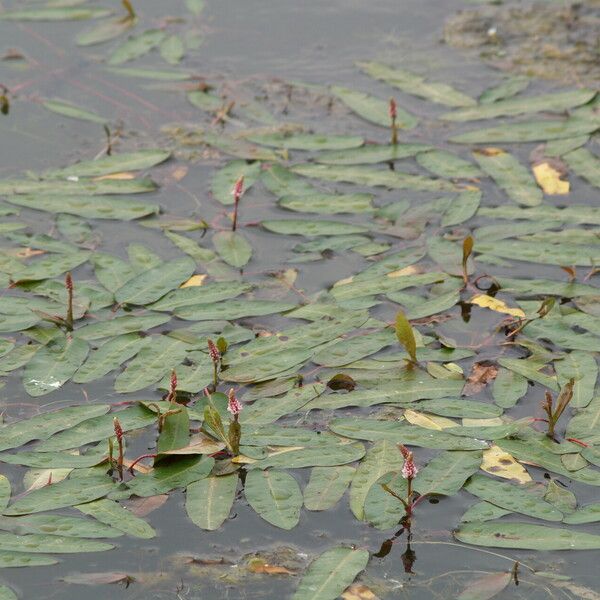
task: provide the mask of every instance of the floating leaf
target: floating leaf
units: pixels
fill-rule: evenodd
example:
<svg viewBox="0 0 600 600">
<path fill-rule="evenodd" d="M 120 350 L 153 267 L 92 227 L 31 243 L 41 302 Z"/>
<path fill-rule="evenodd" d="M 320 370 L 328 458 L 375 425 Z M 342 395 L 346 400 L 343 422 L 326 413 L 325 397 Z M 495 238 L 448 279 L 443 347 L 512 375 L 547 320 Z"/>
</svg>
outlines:
<svg viewBox="0 0 600 600">
<path fill-rule="evenodd" d="M 303 133 L 267 133 L 265 134 L 255 134 L 247 136 L 252 142 L 273 147 L 295 150 L 336 150 L 359 147 L 365 142 L 361 137 L 356 136 L 340 135 L 309 134 Z"/>
<path fill-rule="evenodd" d="M 211 531 L 219 528 L 228 517 L 235 498 L 238 480 L 237 472 L 222 476 L 210 476 L 189 485 L 186 494 L 186 512 L 194 524 L 203 529 Z"/>
<path fill-rule="evenodd" d="M 42 7 L 28 8 L 20 10 L 6 11 L 0 13 L 0 20 L 19 21 L 59 21 L 84 20 L 98 18 L 106 16 L 110 14 L 109 10 L 101 8 L 97 8 L 74 6 L 54 7 Z"/>
<path fill-rule="evenodd" d="M 331 90 L 333 94 L 351 109 L 355 113 L 367 121 L 385 127 L 390 127 L 391 122 L 389 114 L 389 102 L 365 93 L 338 86 L 332 86 Z M 396 108 L 397 117 L 396 118 L 397 126 L 402 129 L 413 129 L 418 123 L 418 119 L 398 106 Z"/>
<path fill-rule="evenodd" d="M 449 85 L 442 83 L 438 83 L 426 82 L 424 78 L 405 70 L 395 69 L 383 64 L 374 62 L 360 62 L 356 64 L 368 74 L 372 77 L 383 80 L 390 85 L 394 86 L 407 93 L 430 100 L 434 102 L 453 107 L 472 106 L 476 104 L 475 100 L 465 95 Z"/>
<path fill-rule="evenodd" d="M 219 231 L 213 237 L 213 243 L 217 252 L 225 262 L 234 267 L 243 267 L 248 263 L 252 255 L 252 248 L 245 238 L 237 232 L 233 231 Z"/>
<path fill-rule="evenodd" d="M 344 494 L 354 476 L 355 468 L 350 466 L 335 466 L 331 467 L 314 467 L 311 471 L 310 479 L 304 491 L 304 504 L 307 510 L 316 511 L 327 510 L 335 506 Z"/>
<path fill-rule="evenodd" d="M 461 525 L 454 535 L 460 542 L 477 545 L 492 547 L 549 551 L 554 550 L 591 550 L 600 548 L 600 536 L 561 528 L 551 527 L 522 522 L 491 522 L 489 523 L 471 523 Z"/>
<path fill-rule="evenodd" d="M 402 311 L 398 311 L 396 315 L 395 329 L 398 340 L 409 355 L 412 362 L 417 363 L 416 348 L 416 343 L 414 333 L 412 327 Z"/>
<path fill-rule="evenodd" d="M 324 552 L 311 563 L 307 571 L 303 577 L 297 590 L 292 600 L 336 600 L 347 586 L 351 584 L 359 573 L 364 570 L 369 559 L 369 554 L 367 550 L 355 549 L 340 547 L 335 547 Z"/>
<path fill-rule="evenodd" d="M 108 499 L 101 499 L 75 506 L 79 510 L 84 513 L 93 517 L 102 523 L 109 525 L 133 537 L 141 539 L 150 539 L 156 536 L 154 529 L 144 520 L 136 516 L 116 502 Z"/>
<path fill-rule="evenodd" d="M 277 527 L 284 529 L 292 529 L 298 523 L 300 510 L 302 503 L 302 495 L 299 487 L 295 479 L 285 471 L 273 470 L 253 470 L 248 473 L 244 486 L 246 498 L 251 506 L 264 520 Z"/>
<path fill-rule="evenodd" d="M 421 494 L 437 494 L 450 496 L 456 494 L 462 487 L 466 480 L 478 470 L 482 459 L 482 453 L 478 451 L 449 451 L 439 454 L 420 471 L 414 481 L 414 489 Z"/>
<path fill-rule="evenodd" d="M 35 354 L 26 366 L 23 375 L 23 385 L 29 395 L 36 397 L 55 391 L 70 379 L 84 362 L 89 352 L 89 346 L 84 340 L 70 337 L 64 337 L 54 341 L 44 347 Z"/>
<path fill-rule="evenodd" d="M 500 572 L 498 573 L 492 573 L 476 578 L 470 582 L 457 598 L 457 600 L 487 600 L 492 598 L 503 591 L 509 585 L 513 578 L 513 573 L 509 572 Z"/>
<path fill-rule="evenodd" d="M 511 315 L 518 318 L 525 318 L 525 314 L 521 309 L 515 308 L 510 308 L 502 301 L 490 296 L 483 294 L 479 294 L 470 299 L 470 303 L 484 308 L 488 308 L 493 311 Z"/>
<path fill-rule="evenodd" d="M 563 181 L 561 178 L 564 174 L 555 168 L 550 162 L 541 162 L 532 167 L 533 173 L 538 184 L 541 187 L 545 194 L 552 195 L 565 195 L 569 193 L 570 189 L 570 185 L 568 181 Z"/>
<path fill-rule="evenodd" d="M 76 119 L 100 124 L 104 124 L 108 122 L 108 119 L 102 117 L 96 113 L 79 107 L 75 105 L 58 99 L 47 100 L 42 103 L 44 107 L 53 112 L 67 117 Z M 2 18 L 2 14 L 0 14 L 0 19 Z"/>
</svg>

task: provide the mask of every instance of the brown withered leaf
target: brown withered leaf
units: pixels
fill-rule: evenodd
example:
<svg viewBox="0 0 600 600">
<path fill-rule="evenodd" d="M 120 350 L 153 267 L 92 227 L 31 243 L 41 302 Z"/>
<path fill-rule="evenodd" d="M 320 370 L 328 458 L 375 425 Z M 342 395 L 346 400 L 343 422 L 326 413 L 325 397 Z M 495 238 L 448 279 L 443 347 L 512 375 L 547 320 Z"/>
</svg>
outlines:
<svg viewBox="0 0 600 600">
<path fill-rule="evenodd" d="M 341 598 L 344 600 L 379 600 L 379 597 L 374 594 L 368 587 L 362 584 L 355 583 L 351 585 L 342 593 Z"/>
<path fill-rule="evenodd" d="M 123 583 L 127 587 L 136 580 L 125 572 L 97 572 L 95 573 L 84 573 L 67 576 L 61 580 L 72 584 L 89 585 L 95 585 L 108 584 Z"/>
<path fill-rule="evenodd" d="M 128 507 L 133 514 L 138 517 L 144 517 L 162 506 L 168 500 L 169 496 L 166 494 L 159 494 L 161 495 L 152 496 L 145 498 L 134 498 L 129 502 Z"/>
<path fill-rule="evenodd" d="M 462 395 L 469 396 L 473 395 L 484 389 L 487 384 L 496 378 L 498 371 L 498 367 L 494 364 L 483 362 L 478 362 L 473 365 L 472 370 L 468 378 L 462 391 Z"/>
<path fill-rule="evenodd" d="M 295 575 L 296 573 L 282 566 L 274 565 L 270 564 L 259 558 L 254 559 L 250 560 L 247 566 L 248 570 L 252 573 L 260 574 L 279 575 Z"/>
</svg>

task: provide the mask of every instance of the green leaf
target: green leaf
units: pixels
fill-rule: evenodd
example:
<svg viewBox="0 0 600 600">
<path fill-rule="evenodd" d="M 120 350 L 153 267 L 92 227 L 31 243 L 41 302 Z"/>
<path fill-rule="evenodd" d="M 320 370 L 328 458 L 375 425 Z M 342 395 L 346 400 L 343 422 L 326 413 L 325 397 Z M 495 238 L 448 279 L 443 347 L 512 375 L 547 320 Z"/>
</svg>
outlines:
<svg viewBox="0 0 600 600">
<path fill-rule="evenodd" d="M 178 318 L 195 321 L 207 321 L 221 319 L 226 319 L 233 320 L 245 317 L 256 316 L 260 316 L 288 311 L 296 308 L 296 304 L 277 301 L 261 300 L 227 300 L 216 303 L 202 304 L 184 307 L 175 310 L 175 314 Z"/>
<path fill-rule="evenodd" d="M 479 103 L 485 105 L 494 103 L 500 100 L 504 100 L 516 95 L 527 88 L 530 82 L 529 78 L 522 76 L 513 76 L 503 81 L 497 85 L 484 91 L 479 98 Z"/>
<path fill-rule="evenodd" d="M 491 119 L 501 116 L 512 116 L 537 112 L 555 112 L 560 113 L 577 106 L 588 103 L 596 94 L 595 90 L 577 89 L 563 92 L 558 92 L 534 96 L 522 97 L 514 99 L 506 99 L 467 108 L 444 114 L 440 118 L 444 120 L 461 122 L 482 119 Z"/>
<path fill-rule="evenodd" d="M 564 523 L 574 525 L 592 523 L 600 521 L 600 503 L 595 503 L 593 504 L 589 504 L 576 510 L 564 517 Z"/>
<path fill-rule="evenodd" d="M 124 333 L 140 331 L 144 331 L 163 324 L 170 320 L 170 315 L 152 313 L 139 316 L 127 315 L 110 320 L 93 323 L 77 329 L 75 333 L 76 337 L 87 340 L 92 340 L 115 336 Z"/>
<path fill-rule="evenodd" d="M 263 134 L 254 134 L 247 136 L 247 139 L 258 144 L 279 148 L 294 150 L 304 150 L 308 151 L 315 150 L 336 150 L 360 147 L 365 141 L 359 136 L 339 135 L 314 134 L 306 133 L 265 133 Z"/>
<path fill-rule="evenodd" d="M 412 362 L 417 364 L 416 347 L 416 341 L 412 327 L 403 312 L 401 310 L 396 313 L 395 327 L 396 335 L 400 343 L 409 355 Z"/>
<path fill-rule="evenodd" d="M 171 69 L 166 70 L 154 69 L 149 69 L 133 67 L 109 67 L 106 70 L 114 74 L 130 78 L 130 77 L 155 80 L 160 81 L 184 81 L 192 78 L 192 74 L 188 72 Z"/>
<path fill-rule="evenodd" d="M 586 119 L 575 116 L 560 120 L 544 120 L 504 124 L 493 127 L 476 130 L 464 133 L 451 137 L 449 141 L 454 143 L 467 144 L 490 143 L 501 143 L 514 142 L 521 143 L 562 139 L 574 137 L 592 133 L 598 129 L 599 123 L 593 119 Z"/>
<path fill-rule="evenodd" d="M 10 482 L 4 475 L 0 475 L 0 512 L 4 511 L 10 500 L 11 494 L 11 487 Z"/>
<path fill-rule="evenodd" d="M 126 369 L 115 379 L 115 390 L 121 393 L 136 391 L 151 385 L 161 380 L 163 376 L 182 362 L 186 357 L 187 344 L 168 336 L 160 335 L 153 338 L 147 344 L 128 365 Z"/>
<path fill-rule="evenodd" d="M 336 182 L 352 183 L 361 186 L 385 187 L 395 189 L 403 189 L 421 191 L 456 191 L 457 187 L 453 183 L 440 179 L 431 178 L 420 175 L 415 175 L 398 171 L 394 171 L 362 166 L 355 166 L 315 164 L 304 164 L 293 167 L 293 172 L 310 178 Z"/>
<path fill-rule="evenodd" d="M 262 172 L 261 180 L 267 189 L 277 197 L 281 197 L 287 195 L 292 195 L 296 196 L 317 193 L 319 192 L 303 178 L 296 175 L 289 170 L 278 164 L 274 164 Z"/>
<path fill-rule="evenodd" d="M 405 508 L 402 502 L 383 487 L 384 485 L 391 490 L 398 496 L 404 499 L 407 495 L 407 483 L 400 473 L 396 472 L 392 472 L 384 475 L 377 480 L 370 488 L 367 495 L 364 508 L 366 520 L 378 529 L 383 530 L 397 527 L 405 514 Z"/>
<path fill-rule="evenodd" d="M 267 522 L 277 527 L 288 530 L 296 526 L 299 520 L 300 509 L 302 505 L 302 494 L 296 481 L 288 472 L 276 470 L 252 470 L 247 474 L 244 487 L 246 498 L 251 507 Z"/>
<path fill-rule="evenodd" d="M 332 86 L 331 90 L 333 94 L 359 116 L 373 124 L 385 127 L 391 127 L 391 120 L 389 114 L 389 101 L 384 100 L 361 92 L 338 86 Z M 418 123 L 418 119 L 401 108 L 397 106 L 396 110 L 397 114 L 396 122 L 398 127 L 402 129 L 413 129 Z"/>
<path fill-rule="evenodd" d="M 358 148 L 320 153 L 314 160 L 318 163 L 334 165 L 349 165 L 372 164 L 383 162 L 391 162 L 402 158 L 409 157 L 431 150 L 431 147 L 424 144 L 412 143 L 403 144 L 402 143 L 385 145 L 377 144 L 367 144 Z"/>
<path fill-rule="evenodd" d="M 446 178 L 474 178 L 482 176 L 481 170 L 470 162 L 461 158 L 450 152 L 442 150 L 430 150 L 430 151 L 419 153 L 416 158 L 417 162 L 423 167 L 430 171 L 435 175 Z"/>
<path fill-rule="evenodd" d="M 166 33 L 161 30 L 152 30 L 145 31 L 138 35 L 131 37 L 125 42 L 112 52 L 108 59 L 108 64 L 112 66 L 116 66 L 143 56 L 155 47 L 159 45 L 166 37 Z"/>
<path fill-rule="evenodd" d="M 326 551 L 316 558 L 310 565 L 293 597 L 293 600 L 336 600 L 342 593 L 354 580 L 359 573 L 366 568 L 369 558 L 369 554 L 367 550 L 342 547 L 335 547 Z"/>
<path fill-rule="evenodd" d="M 84 31 L 77 35 L 75 39 L 78 46 L 90 46 L 106 42 L 119 36 L 135 25 L 136 20 L 128 18 L 118 18 L 113 20 L 104 21 L 92 28 Z"/>
<path fill-rule="evenodd" d="M 79 553 L 104 551 L 114 549 L 113 545 L 103 542 L 78 538 L 73 538 L 51 535 L 34 534 L 23 536 L 10 533 L 0 533 L 0 545 L 5 551 L 14 552 L 23 552 L 44 553 L 48 552 L 57 553 Z"/>
<path fill-rule="evenodd" d="M 143 272 L 128 281 L 114 293 L 116 301 L 122 304 L 148 304 L 157 300 L 187 280 L 195 270 L 195 263 L 188 257 L 172 260 Z"/>
<path fill-rule="evenodd" d="M 522 522 L 492 522 L 488 523 L 474 523 L 462 524 L 458 530 L 454 532 L 454 536 L 463 543 L 491 547 L 548 551 L 555 550 L 592 550 L 600 548 L 600 536 L 561 528 L 551 527 Z"/>
<path fill-rule="evenodd" d="M 185 47 L 183 41 L 180 36 L 173 34 L 164 39 L 160 45 L 160 53 L 162 58 L 171 65 L 176 65 L 180 63 L 185 54 Z"/>
<path fill-rule="evenodd" d="M 134 515 L 115 501 L 107 499 L 102 499 L 74 506 L 83 513 L 93 517 L 105 525 L 109 525 L 121 531 L 130 536 L 141 539 L 150 539 L 156 536 L 155 530 L 144 520 Z"/>
<path fill-rule="evenodd" d="M 362 213 L 374 211 L 372 203 L 373 196 L 369 194 L 358 194 L 332 195 L 334 194 L 315 194 L 299 196 L 284 196 L 277 202 L 282 207 L 296 212 L 324 214 L 353 213 Z"/>
<path fill-rule="evenodd" d="M 139 475 L 127 484 L 131 494 L 144 498 L 167 493 L 175 489 L 185 487 L 208 476 L 214 465 L 214 459 L 210 457 L 190 456 L 184 456 L 162 462 L 148 474 Z"/>
<path fill-rule="evenodd" d="M 371 486 L 377 482 L 381 476 L 393 471 L 399 471 L 402 467 L 404 461 L 396 444 L 402 439 L 397 437 L 397 442 L 384 439 L 376 442 L 368 452 L 359 465 L 353 478 L 350 490 L 350 507 L 354 515 L 361 520 L 365 520 L 365 502 Z"/>
<path fill-rule="evenodd" d="M 0 461 L 9 464 L 16 464 L 36 468 L 84 468 L 94 466 L 106 461 L 106 453 L 90 453 L 83 455 L 74 455 L 62 453 L 34 452 L 21 451 L 16 454 L 0 453 Z"/>
<path fill-rule="evenodd" d="M 462 193 L 453 200 L 444 214 L 441 223 L 442 227 L 448 227 L 464 223 L 473 217 L 477 211 L 479 207 L 482 195 L 481 191 L 467 191 Z"/>
<path fill-rule="evenodd" d="M 66 213 L 92 219 L 110 219 L 127 221 L 159 213 L 159 205 L 140 202 L 134 199 L 106 197 L 98 198 L 92 197 L 71 195 L 67 196 L 59 195 L 35 196 L 19 195 L 8 197 L 9 201 L 14 204 L 32 209 L 55 213 Z"/>
<path fill-rule="evenodd" d="M 113 417 L 117 415 L 122 427 L 125 432 L 144 427 L 155 421 L 155 414 L 139 405 L 134 405 L 118 412 L 96 416 L 90 410 L 90 418 L 83 420 L 78 413 L 75 421 L 75 415 L 70 416 L 74 421 L 70 426 L 50 437 L 37 446 L 36 450 L 42 452 L 51 452 L 75 448 L 85 444 L 102 441 L 114 435 Z"/>
<path fill-rule="evenodd" d="M 172 403 L 168 410 L 174 412 L 166 415 L 157 443 L 157 453 L 160 454 L 180 449 L 188 445 L 190 433 L 190 421 L 188 412 L 185 406 Z"/>
<path fill-rule="evenodd" d="M 28 394 L 35 397 L 44 395 L 58 389 L 71 378 L 86 359 L 89 349 L 88 344 L 83 340 L 76 338 L 67 337 L 57 339 L 41 349 L 35 354 L 26 366 L 23 375 L 23 385 Z"/>
<path fill-rule="evenodd" d="M 315 363 L 323 366 L 334 367 L 347 365 L 355 361 L 375 353 L 387 346 L 394 344 L 397 339 L 393 330 L 389 329 L 367 333 L 360 332 L 360 335 L 346 338 L 325 347 L 314 355 L 311 360 Z"/>
<path fill-rule="evenodd" d="M 526 378 L 522 375 L 514 371 L 509 370 L 505 368 L 500 368 L 494 381 L 492 391 L 495 403 L 502 408 L 509 408 L 515 405 L 519 399 L 523 397 L 527 392 L 528 388 L 528 383 Z"/>
<path fill-rule="evenodd" d="M 564 155 L 564 159 L 571 170 L 594 186 L 600 189 L 600 158 L 586 148 L 580 148 Z"/>
<path fill-rule="evenodd" d="M 417 475 L 414 482 L 414 489 L 421 494 L 437 494 L 451 496 L 457 493 L 469 477 L 479 470 L 483 454 L 479 451 L 453 451 L 440 453 L 423 468 Z"/>
<path fill-rule="evenodd" d="M 334 221 L 316 220 L 288 219 L 279 219 L 275 220 L 264 220 L 261 224 L 266 230 L 275 233 L 286 235 L 301 235 L 309 237 L 314 236 L 345 235 L 366 232 L 368 228 L 361 226 Z"/>
<path fill-rule="evenodd" d="M 53 112 L 67 117 L 76 119 L 100 124 L 104 124 L 108 122 L 108 120 L 94 112 L 81 108 L 73 104 L 57 99 L 52 100 L 45 100 L 42 104 L 45 108 Z M 2 18 L 2 14 L 0 12 L 0 19 Z"/>
<path fill-rule="evenodd" d="M 35 513 L 67 507 L 82 503 L 89 502 L 105 496 L 115 490 L 116 485 L 111 478 L 105 475 L 94 475 L 86 478 L 84 483 L 79 479 L 67 479 L 41 488 L 33 491 L 15 501 L 4 511 L 4 515 L 19 515 Z"/>
<path fill-rule="evenodd" d="M 34 281 L 46 279 L 63 275 L 65 272 L 73 270 L 78 266 L 84 263 L 89 257 L 89 252 L 74 252 L 74 253 L 59 255 L 32 261 L 30 264 L 10 274 L 14 281 Z"/>
<path fill-rule="evenodd" d="M 382 80 L 406 93 L 430 100 L 434 102 L 453 107 L 472 106 L 476 104 L 475 100 L 452 87 L 443 83 L 427 83 L 423 77 L 405 70 L 395 69 L 383 64 L 374 62 L 358 62 L 356 65 L 372 77 Z"/>
<path fill-rule="evenodd" d="M 234 298 L 243 293 L 251 290 L 252 286 L 248 284 L 235 281 L 226 281 L 206 284 L 173 290 L 148 307 L 153 310 L 166 311 L 172 311 L 183 307 L 204 304 L 210 304 L 224 300 Z"/>
<path fill-rule="evenodd" d="M 246 160 L 235 160 L 230 162 L 224 167 L 214 174 L 211 184 L 211 191 L 214 198 L 224 205 L 234 205 L 234 198 L 232 192 L 234 185 L 240 177 L 244 176 L 244 194 L 248 191 L 261 175 L 261 163 L 257 162 L 248 163 Z"/>
<path fill-rule="evenodd" d="M 148 338 L 141 337 L 138 333 L 129 333 L 118 336 L 107 341 L 99 348 L 91 352 L 87 360 L 78 370 L 73 377 L 73 381 L 77 383 L 87 383 L 100 378 L 119 367 L 125 362 L 137 354 L 148 342 Z"/>
<path fill-rule="evenodd" d="M 221 231 L 214 234 L 212 240 L 217 252 L 226 263 L 234 267 L 240 268 L 246 265 L 249 261 L 252 255 L 252 248 L 245 238 L 237 232 L 233 231 Z"/>
<path fill-rule="evenodd" d="M 110 407 L 105 405 L 86 405 L 70 407 L 48 412 L 38 415 L 0 427 L 0 451 L 18 447 L 30 441 L 38 439 L 43 440 L 60 431 L 67 430 L 81 422 L 107 413 Z"/>
<path fill-rule="evenodd" d="M 84 518 L 54 514 L 33 514 L 19 517 L 0 517 L 0 529 L 19 534 L 37 534 L 58 535 L 66 537 L 87 538 L 113 538 L 122 536 L 123 532 L 113 527 L 100 522 Z"/>
<path fill-rule="evenodd" d="M 470 493 L 482 499 L 492 503 L 502 508 L 537 518 L 552 521 L 561 521 L 563 517 L 561 512 L 529 491 L 521 484 L 504 483 L 482 475 L 473 475 L 464 488 Z"/>
<path fill-rule="evenodd" d="M 516 203 L 527 206 L 536 206 L 542 202 L 543 195 L 530 172 L 524 167 L 510 154 L 502 150 L 494 148 L 488 148 L 474 153 L 475 158 L 481 167 Z"/>
<path fill-rule="evenodd" d="M 477 450 L 487 448 L 488 444 L 483 441 L 455 436 L 441 431 L 422 428 L 392 421 L 380 421 L 372 419 L 336 418 L 330 424 L 330 428 L 334 433 L 348 437 L 372 441 L 388 441 L 396 443 L 401 443 L 435 449 L 462 450 Z"/>
<path fill-rule="evenodd" d="M 189 485 L 187 489 L 185 506 L 187 514 L 194 524 L 203 529 L 211 531 L 218 529 L 229 516 L 234 501 L 238 483 L 238 473 L 233 473 L 223 476 L 210 476 Z"/>
<path fill-rule="evenodd" d="M 331 467 L 314 467 L 311 471 L 310 479 L 304 490 L 304 505 L 307 510 L 316 511 L 328 510 L 337 504 L 344 494 L 354 476 L 355 468 L 350 466 L 335 466 Z"/>
<path fill-rule="evenodd" d="M 18 598 L 14 591 L 10 588 L 9 587 L 4 585 L 0 585 L 0 600 L 18 600 Z"/>
<path fill-rule="evenodd" d="M 588 405 L 593 398 L 598 374 L 598 367 L 595 359 L 590 353 L 582 351 L 574 351 L 565 355 L 564 359 L 555 362 L 559 385 L 562 387 L 572 378 L 576 381 L 573 389 L 573 396 L 569 406 L 575 408 L 582 408 Z"/>
</svg>

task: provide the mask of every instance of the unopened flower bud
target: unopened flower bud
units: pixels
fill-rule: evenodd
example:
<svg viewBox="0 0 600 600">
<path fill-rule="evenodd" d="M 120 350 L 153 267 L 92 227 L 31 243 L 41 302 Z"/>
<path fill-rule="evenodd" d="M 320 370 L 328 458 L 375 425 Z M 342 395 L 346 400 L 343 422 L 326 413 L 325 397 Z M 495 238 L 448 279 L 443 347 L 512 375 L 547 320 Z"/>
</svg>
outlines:
<svg viewBox="0 0 600 600">
<path fill-rule="evenodd" d="M 389 103 L 389 115 L 392 120 L 395 120 L 397 116 L 397 107 L 396 102 L 394 98 L 390 98 Z"/>
<path fill-rule="evenodd" d="M 236 204 L 240 199 L 241 198 L 243 191 L 244 177 L 242 174 L 235 183 L 233 188 L 232 190 L 232 194 L 234 197 Z"/>
<path fill-rule="evenodd" d="M 116 416 L 113 419 L 113 425 L 115 434 L 118 442 L 121 443 L 123 438 L 123 430 L 119 420 Z"/>
<path fill-rule="evenodd" d="M 73 283 L 72 276 L 70 272 L 67 272 L 65 278 L 65 287 L 67 291 L 72 292 L 73 290 Z"/>
</svg>

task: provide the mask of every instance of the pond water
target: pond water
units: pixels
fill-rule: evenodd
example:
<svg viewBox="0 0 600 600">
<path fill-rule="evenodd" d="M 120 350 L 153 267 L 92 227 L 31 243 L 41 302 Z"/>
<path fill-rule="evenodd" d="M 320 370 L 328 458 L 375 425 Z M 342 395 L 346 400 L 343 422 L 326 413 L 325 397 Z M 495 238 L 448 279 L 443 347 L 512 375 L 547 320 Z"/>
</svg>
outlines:
<svg viewBox="0 0 600 600">
<path fill-rule="evenodd" d="M 135 18 L 119 3 L 0 1 L 0 134 L 0 332 L 0 413 L 0 507 L 0 598 L 283 599 L 449 598 L 600 598 L 595 567 L 600 546 L 598 398 L 594 396 L 600 335 L 596 266 L 599 260 L 598 97 L 580 81 L 570 86 L 491 69 L 474 54 L 442 43 L 444 22 L 474 3 L 455 0 L 288 1 L 192 0 L 132 2 Z M 414 484 L 422 494 L 409 529 L 400 525 L 403 507 L 381 484 L 405 493 L 399 442 L 408 445 L 421 472 Z M 123 484 L 105 460 L 114 414 L 122 420 L 127 461 L 152 453 Z M 210 420 L 209 404 L 228 428 L 227 392 L 232 387 L 242 402 L 240 448 Z M 52 514 L 84 518 L 110 526 L 103 535 L 52 531 Z M 545 435 L 543 404 L 546 393 L 568 402 L 552 440 Z M 216 394 L 207 346 L 208 338 L 227 340 Z M 234 182 L 244 174 L 237 233 L 231 234 Z M 210 434 L 212 445 L 200 461 L 189 446 L 190 414 L 193 439 Z M 91 412 L 70 421 L 43 416 L 75 405 Z M 68 322 L 65 272 L 74 279 L 74 327 Z M 398 145 L 390 144 L 389 99 L 397 101 Z M 177 404 L 153 404 L 166 399 L 172 369 L 178 375 Z M 345 375 L 341 391 L 324 387 L 335 374 Z M 490 43 L 502 46 L 501 34 L 489 23 Z M 57 501 L 46 492 L 63 484 Z M 408 357 L 415 340 L 417 365 Z"/>
</svg>

